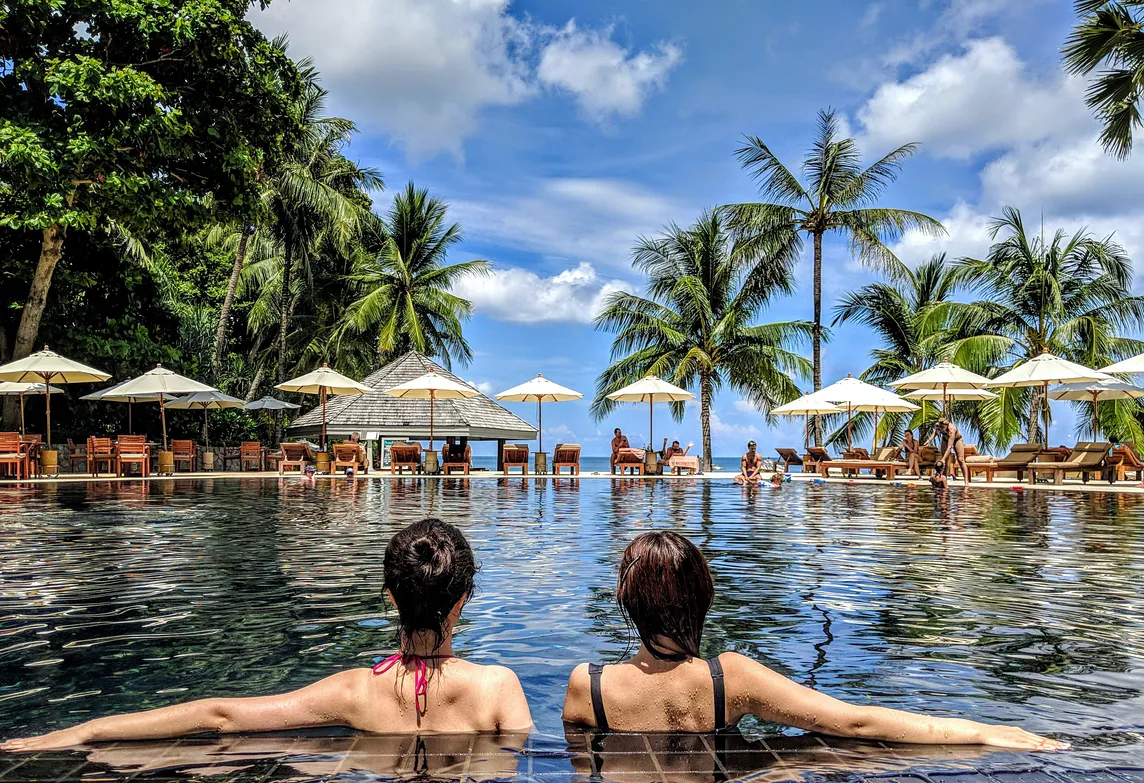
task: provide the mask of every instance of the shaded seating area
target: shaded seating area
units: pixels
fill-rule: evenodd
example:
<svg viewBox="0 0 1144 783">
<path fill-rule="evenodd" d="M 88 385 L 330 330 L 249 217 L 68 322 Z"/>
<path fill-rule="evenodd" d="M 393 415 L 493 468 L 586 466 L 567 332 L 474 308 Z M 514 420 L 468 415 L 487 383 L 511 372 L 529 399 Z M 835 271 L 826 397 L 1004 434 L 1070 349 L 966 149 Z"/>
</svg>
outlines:
<svg viewBox="0 0 1144 783">
<path fill-rule="evenodd" d="M 1039 444 L 1016 444 L 1011 449 L 1009 455 L 999 460 L 992 457 L 976 457 L 971 461 L 967 459 L 967 464 L 970 474 L 970 480 L 975 474 L 984 473 L 986 477 L 986 481 L 992 483 L 997 472 L 1015 472 L 1018 481 L 1023 481 L 1029 466 L 1044 448 Z"/>
<path fill-rule="evenodd" d="M 509 444 L 504 447 L 502 458 L 502 462 L 505 474 L 509 473 L 512 468 L 520 468 L 523 475 L 528 475 L 528 468 L 529 450 L 527 444 Z"/>
<path fill-rule="evenodd" d="M 390 470 L 391 474 L 403 473 L 407 468 L 411 474 L 420 473 L 422 468 L 422 447 L 420 443 L 413 442 L 391 444 L 390 451 Z"/>
<path fill-rule="evenodd" d="M 1047 462 L 1039 460 L 1031 462 L 1028 467 L 1032 482 L 1036 481 L 1038 473 L 1051 473 L 1055 484 L 1062 484 L 1066 473 L 1077 473 L 1081 478 L 1082 482 L 1087 483 L 1091 477 L 1095 475 L 1102 477 L 1113 475 L 1106 463 L 1112 445 L 1108 442 L 1079 442 L 1071 451 L 1068 460 Z"/>
<path fill-rule="evenodd" d="M 305 443 L 281 443 L 282 458 L 279 467 L 279 475 L 283 475 L 292 468 L 296 468 L 299 473 L 303 473 L 309 462 L 313 461 L 314 457 L 309 445 Z"/>
<path fill-rule="evenodd" d="M 118 435 L 114 446 L 116 469 L 116 476 L 124 476 L 124 467 L 135 464 L 139 465 L 141 477 L 146 477 L 150 474 L 151 454 L 151 449 L 143 435 Z"/>
<path fill-rule="evenodd" d="M 804 463 L 802 457 L 794 449 L 786 448 L 775 448 L 778 455 L 778 461 L 782 463 L 782 470 L 784 473 L 789 472 L 792 466 L 796 466 L 803 467 Z"/>
<path fill-rule="evenodd" d="M 553 474 L 560 475 L 563 467 L 569 469 L 570 475 L 579 475 L 580 471 L 580 462 L 581 446 L 578 444 L 557 444 L 553 453 Z"/>
<path fill-rule="evenodd" d="M 644 475 L 645 456 L 646 452 L 642 449 L 622 448 L 617 451 L 613 474 L 617 469 L 620 475 L 624 475 L 628 470 L 634 475 Z"/>
<path fill-rule="evenodd" d="M 360 444 L 352 443 L 343 443 L 332 446 L 333 460 L 332 470 L 336 473 L 342 472 L 349 467 L 356 474 L 366 472 L 365 454 Z"/>
</svg>

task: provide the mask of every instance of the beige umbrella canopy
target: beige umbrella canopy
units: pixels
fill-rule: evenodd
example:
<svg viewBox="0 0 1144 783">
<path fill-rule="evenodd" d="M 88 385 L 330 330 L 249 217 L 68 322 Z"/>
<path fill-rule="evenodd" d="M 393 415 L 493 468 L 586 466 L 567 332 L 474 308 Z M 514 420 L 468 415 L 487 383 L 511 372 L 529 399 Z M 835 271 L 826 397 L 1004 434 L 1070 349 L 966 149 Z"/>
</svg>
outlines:
<svg viewBox="0 0 1144 783">
<path fill-rule="evenodd" d="M 170 409 L 201 409 L 203 413 L 203 427 L 205 439 L 205 447 L 209 447 L 208 409 L 244 408 L 245 401 L 224 394 L 216 390 L 204 392 L 198 392 L 173 400 L 166 405 Z"/>
<path fill-rule="evenodd" d="M 847 411 L 847 434 L 848 450 L 851 446 L 850 426 L 853 412 L 871 412 L 875 413 L 874 442 L 875 449 L 877 445 L 877 421 L 879 412 L 910 412 L 918 410 L 919 406 L 903 398 L 896 394 L 872 385 L 848 375 L 847 377 L 814 393 L 814 396 L 834 403 Z"/>
<path fill-rule="evenodd" d="M 7 364 L 0 367 L 0 381 L 29 382 L 37 382 L 46 384 L 59 383 L 63 384 L 100 382 L 109 379 L 110 375 L 51 352 L 45 344 L 44 350 Z M 51 444 L 50 394 L 45 391 L 46 421 L 46 443 L 49 449 Z"/>
<path fill-rule="evenodd" d="M 538 451 L 543 451 L 542 406 L 543 402 L 557 402 L 577 400 L 583 398 L 582 394 L 555 383 L 538 374 L 536 378 L 495 395 L 498 400 L 513 402 L 536 402 L 538 407 L 538 434 L 539 442 Z"/>
<path fill-rule="evenodd" d="M 119 395 L 118 390 L 128 381 L 124 381 L 109 387 L 80 397 L 80 400 L 108 402 L 125 402 L 128 406 L 128 433 L 133 435 L 133 419 L 132 414 L 133 404 L 137 402 L 150 402 L 158 400 L 158 394 L 130 395 Z"/>
<path fill-rule="evenodd" d="M 804 438 L 805 445 L 809 447 L 809 415 L 822 415 L 840 413 L 843 409 L 812 394 L 807 394 L 791 402 L 772 409 L 769 414 L 788 416 L 805 415 Z"/>
<path fill-rule="evenodd" d="M 1091 401 L 1093 405 L 1093 438 L 1097 438 L 1097 423 L 1098 401 L 1120 399 L 1138 399 L 1144 396 L 1144 389 L 1114 378 L 1104 380 L 1091 382 L 1080 382 L 1060 385 L 1049 392 L 1049 398 L 1055 400 Z"/>
<path fill-rule="evenodd" d="M 1107 374 L 1144 374 L 1144 353 L 1121 361 L 1100 369 L 1099 372 Z"/>
<path fill-rule="evenodd" d="M 644 378 L 605 396 L 610 399 L 621 402 L 647 402 L 649 406 L 649 441 L 654 449 L 654 428 L 653 407 L 655 402 L 679 402 L 694 398 L 692 393 L 671 384 L 655 376 L 649 375 Z M 705 455 L 709 459 L 711 455 Z"/>
<path fill-rule="evenodd" d="M 113 396 L 103 398 L 113 401 L 117 399 L 140 400 L 153 394 L 159 403 L 160 409 L 163 440 L 163 450 L 167 451 L 167 435 L 165 415 L 166 399 L 192 393 L 217 391 L 212 387 L 177 374 L 163 367 L 159 363 L 156 368 L 138 377 L 125 382 L 116 387 Z"/>
<path fill-rule="evenodd" d="M 274 387 L 284 391 L 320 395 L 322 414 L 321 447 L 324 452 L 326 448 L 326 400 L 328 395 L 357 395 L 366 394 L 375 390 L 329 368 L 328 364 L 324 363 L 321 367 L 314 371 L 287 381 Z"/>
<path fill-rule="evenodd" d="M 888 385 L 900 389 L 923 390 L 940 390 L 944 393 L 935 398 L 943 402 L 943 411 L 947 399 L 951 399 L 948 390 L 963 390 L 984 389 L 990 380 L 950 362 L 942 362 L 934 366 L 920 372 L 892 382 Z M 977 399 L 972 397 L 960 399 Z"/>
<path fill-rule="evenodd" d="M 980 401 L 995 399 L 999 396 L 985 389 L 964 389 L 944 390 L 922 389 L 905 394 L 904 398 L 913 401 L 930 401 L 935 402 L 947 400 L 956 401 Z"/>
<path fill-rule="evenodd" d="M 989 382 L 989 388 L 1043 387 L 1045 395 L 1044 430 L 1046 446 L 1048 442 L 1049 424 L 1049 395 L 1048 388 L 1049 384 L 1099 381 L 1109 379 L 1108 375 L 1053 355 L 1046 349 L 1041 354 L 1026 361 Z"/>
<path fill-rule="evenodd" d="M 429 450 L 433 451 L 434 402 L 438 399 L 453 399 L 477 397 L 482 393 L 474 387 L 454 381 L 431 370 L 427 373 L 412 380 L 383 391 L 388 396 L 407 399 L 426 399 L 430 401 L 430 427 Z"/>
<path fill-rule="evenodd" d="M 20 433 L 25 434 L 24 397 L 28 394 L 54 394 L 63 393 L 62 389 L 53 386 L 49 387 L 41 383 L 28 383 L 8 381 L 0 383 L 0 396 L 18 396 L 20 411 Z"/>
</svg>

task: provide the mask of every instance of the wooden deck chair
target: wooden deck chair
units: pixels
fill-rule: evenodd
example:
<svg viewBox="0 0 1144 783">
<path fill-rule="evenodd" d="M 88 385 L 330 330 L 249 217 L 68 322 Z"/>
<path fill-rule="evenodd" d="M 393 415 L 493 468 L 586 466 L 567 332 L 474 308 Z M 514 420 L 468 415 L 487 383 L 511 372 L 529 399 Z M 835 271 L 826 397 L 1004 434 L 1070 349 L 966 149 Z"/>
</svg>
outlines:
<svg viewBox="0 0 1144 783">
<path fill-rule="evenodd" d="M 1018 481 L 1022 481 L 1030 463 L 1036 458 L 1043 448 L 1040 444 L 1015 444 L 1005 458 L 988 461 L 977 461 L 967 462 L 971 481 L 974 474 L 985 473 L 987 482 L 992 483 L 997 472 L 1006 471 L 1015 471 Z"/>
<path fill-rule="evenodd" d="M 255 441 L 245 441 L 240 444 L 239 466 L 241 471 L 245 471 L 248 464 L 253 464 L 255 470 L 260 471 L 264 469 L 263 464 L 263 454 L 261 442 Z"/>
<path fill-rule="evenodd" d="M 466 475 L 470 474 L 471 462 L 471 446 L 466 444 L 462 453 L 459 444 L 454 444 L 451 449 L 448 443 L 441 447 L 441 472 L 445 475 L 449 475 L 455 470 L 459 471 Z"/>
<path fill-rule="evenodd" d="M 778 458 L 782 463 L 782 469 L 784 473 L 789 472 L 792 465 L 803 467 L 804 463 L 802 458 L 794 449 L 786 448 L 776 448 Z"/>
<path fill-rule="evenodd" d="M 407 467 L 411 473 L 420 473 L 422 468 L 422 448 L 420 443 L 412 442 L 394 443 L 390 445 L 390 464 L 391 474 L 402 473 Z"/>
<path fill-rule="evenodd" d="M 333 471 L 337 473 L 343 472 L 347 468 L 352 468 L 355 474 L 364 473 L 365 460 L 363 450 L 360 444 L 354 443 L 341 443 L 333 446 Z"/>
<path fill-rule="evenodd" d="M 76 445 L 70 437 L 67 440 L 68 466 L 69 472 L 76 472 L 74 468 L 76 462 L 86 463 L 86 454 L 81 452 L 80 446 Z"/>
<path fill-rule="evenodd" d="M 1032 462 L 1028 465 L 1031 475 L 1031 479 L 1035 481 L 1037 474 L 1047 472 L 1053 474 L 1054 484 L 1062 484 L 1066 473 L 1079 473 L 1083 482 L 1087 483 L 1092 475 L 1108 476 L 1112 472 L 1107 469 L 1107 460 L 1112 444 L 1107 442 L 1080 442 L 1070 451 L 1070 458 L 1063 462 Z"/>
<path fill-rule="evenodd" d="M 807 448 L 807 452 L 803 459 L 803 472 L 819 472 L 822 463 L 832 461 L 830 456 L 824 447 L 811 446 Z"/>
<path fill-rule="evenodd" d="M 528 475 L 528 469 L 529 449 L 526 444 L 506 444 L 503 449 L 502 462 L 505 474 L 509 473 L 511 468 L 520 468 L 522 471 L 522 475 Z"/>
<path fill-rule="evenodd" d="M 563 468 L 568 468 L 571 475 L 579 475 L 580 471 L 580 458 L 581 446 L 578 444 L 557 444 L 553 453 L 553 474 L 560 475 Z"/>
<path fill-rule="evenodd" d="M 282 459 L 279 465 L 279 474 L 283 475 L 289 468 L 297 468 L 298 473 L 304 473 L 308 462 L 313 459 L 313 455 L 308 444 L 304 443 L 281 443 Z"/>
<path fill-rule="evenodd" d="M 118 435 L 115 446 L 116 476 L 124 476 L 123 465 L 139 464 L 140 468 L 140 474 L 143 478 L 150 475 L 151 451 L 146 442 L 146 437 L 142 435 Z"/>
<path fill-rule="evenodd" d="M 191 440 L 173 440 L 171 443 L 171 449 L 173 456 L 173 470 L 177 472 L 180 463 L 186 463 L 188 467 L 188 472 L 196 472 L 197 468 L 197 450 L 195 442 Z"/>
<path fill-rule="evenodd" d="M 694 455 L 677 455 L 670 458 L 667 463 L 670 473 L 678 475 L 683 475 L 684 470 L 688 471 L 688 475 L 697 475 L 700 471 L 700 466 L 699 457 Z"/>
<path fill-rule="evenodd" d="M 1144 481 L 1144 464 L 1132 443 L 1121 443 L 1115 448 L 1108 461 L 1109 465 L 1115 472 L 1117 482 L 1126 480 L 1129 474 L 1134 472 L 1136 482 Z"/>
<path fill-rule="evenodd" d="M 645 456 L 646 452 L 642 449 L 622 448 L 617 451 L 615 466 L 619 471 L 620 475 L 625 475 L 625 472 L 629 470 L 635 475 L 644 475 Z"/>
<path fill-rule="evenodd" d="M 94 477 L 99 477 L 99 467 L 101 463 L 106 463 L 108 473 L 115 473 L 115 464 L 116 458 L 112 438 L 97 438 L 89 435 L 85 452 L 87 472 Z"/>
<path fill-rule="evenodd" d="M 25 476 L 25 456 L 21 449 L 19 434 L 15 432 L 2 432 L 0 436 L 0 466 L 4 467 L 7 476 L 9 466 L 15 466 L 16 480 L 22 480 Z"/>
</svg>

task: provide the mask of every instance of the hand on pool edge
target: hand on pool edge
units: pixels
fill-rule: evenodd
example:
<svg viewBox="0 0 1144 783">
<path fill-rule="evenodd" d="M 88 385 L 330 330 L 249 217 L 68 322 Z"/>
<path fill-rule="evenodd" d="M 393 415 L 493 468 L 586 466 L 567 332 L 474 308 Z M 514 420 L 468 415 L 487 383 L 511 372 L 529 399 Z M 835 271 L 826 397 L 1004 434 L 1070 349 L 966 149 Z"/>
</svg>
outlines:
<svg viewBox="0 0 1144 783">
<path fill-rule="evenodd" d="M 0 752 L 18 753 L 70 748 L 82 745 L 87 741 L 86 733 L 81 731 L 82 725 L 34 737 L 16 738 L 0 742 Z"/>
<path fill-rule="evenodd" d="M 1042 751 L 1055 751 L 1066 750 L 1071 747 L 1068 743 L 1034 734 L 1019 727 L 1011 726 L 996 726 L 990 725 L 982 730 L 981 744 L 996 747 Z"/>
</svg>

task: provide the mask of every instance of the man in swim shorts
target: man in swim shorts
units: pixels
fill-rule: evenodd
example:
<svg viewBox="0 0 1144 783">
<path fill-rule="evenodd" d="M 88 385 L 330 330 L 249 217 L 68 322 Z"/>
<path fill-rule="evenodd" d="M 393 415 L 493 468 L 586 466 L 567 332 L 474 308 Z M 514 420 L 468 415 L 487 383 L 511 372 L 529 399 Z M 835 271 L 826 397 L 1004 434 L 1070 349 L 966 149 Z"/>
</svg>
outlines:
<svg viewBox="0 0 1144 783">
<path fill-rule="evenodd" d="M 756 449 L 756 442 L 750 441 L 747 445 L 747 451 L 743 456 L 741 460 L 741 473 L 735 476 L 734 481 L 739 484 L 744 485 L 756 484 L 761 478 L 762 460 Z"/>
</svg>

